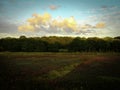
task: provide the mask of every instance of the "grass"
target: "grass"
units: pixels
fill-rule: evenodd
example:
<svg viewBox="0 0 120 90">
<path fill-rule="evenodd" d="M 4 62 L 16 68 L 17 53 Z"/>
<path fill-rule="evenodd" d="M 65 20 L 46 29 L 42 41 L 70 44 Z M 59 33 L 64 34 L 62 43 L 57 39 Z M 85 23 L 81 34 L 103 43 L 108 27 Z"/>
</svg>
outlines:
<svg viewBox="0 0 120 90">
<path fill-rule="evenodd" d="M 44 53 L 36 52 L 0 52 L 0 80 L 1 86 L 2 86 L 0 90 L 10 89 L 15 90 L 42 90 L 92 90 L 102 90 L 112 88 L 110 89 L 116 88 L 114 87 L 119 88 L 120 80 L 120 53 L 110 53 L 112 52 L 106 53 L 101 53 L 91 52 L 87 53 L 85 52 L 79 53 L 81 52 L 71 53 L 54 53 L 48 52 Z"/>
</svg>

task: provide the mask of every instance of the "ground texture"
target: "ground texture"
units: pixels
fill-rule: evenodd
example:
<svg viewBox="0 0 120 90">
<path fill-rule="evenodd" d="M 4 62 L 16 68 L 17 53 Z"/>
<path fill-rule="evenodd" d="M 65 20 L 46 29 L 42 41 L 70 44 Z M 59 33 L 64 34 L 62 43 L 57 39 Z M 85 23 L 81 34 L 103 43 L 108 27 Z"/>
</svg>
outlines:
<svg viewBox="0 0 120 90">
<path fill-rule="evenodd" d="M 7 52 L 1 52 L 0 55 L 0 90 L 50 90 L 109 90 L 120 90 L 120 54 L 118 53 L 36 53 L 28 52 L 30 53 L 24 52 L 13 52 L 15 53 Z"/>
</svg>

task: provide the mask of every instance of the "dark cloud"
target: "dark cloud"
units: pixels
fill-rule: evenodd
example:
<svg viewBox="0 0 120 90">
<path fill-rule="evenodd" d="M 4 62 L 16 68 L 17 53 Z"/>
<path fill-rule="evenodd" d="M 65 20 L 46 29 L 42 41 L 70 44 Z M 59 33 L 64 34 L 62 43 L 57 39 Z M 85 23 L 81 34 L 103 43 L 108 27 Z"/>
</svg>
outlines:
<svg viewBox="0 0 120 90">
<path fill-rule="evenodd" d="M 118 7 L 116 6 L 110 6 L 104 5 L 100 7 L 102 8 L 100 9 L 105 10 L 109 10 L 116 9 Z"/>
<path fill-rule="evenodd" d="M 50 4 L 49 9 L 53 10 L 57 10 L 60 6 L 55 5 L 51 5 Z"/>
<path fill-rule="evenodd" d="M 13 33 L 17 32 L 17 29 L 18 25 L 10 22 L 6 20 L 2 19 L 0 21 L 0 33 Z"/>
<path fill-rule="evenodd" d="M 105 5 L 104 5 L 100 8 L 107 9 L 109 7 Z"/>
</svg>

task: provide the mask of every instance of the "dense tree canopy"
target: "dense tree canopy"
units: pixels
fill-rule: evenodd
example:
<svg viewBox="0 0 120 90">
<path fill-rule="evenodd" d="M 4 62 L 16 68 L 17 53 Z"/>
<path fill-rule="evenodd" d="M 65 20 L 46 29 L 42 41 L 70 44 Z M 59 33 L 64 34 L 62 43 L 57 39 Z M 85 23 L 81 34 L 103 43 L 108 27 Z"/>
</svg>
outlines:
<svg viewBox="0 0 120 90">
<path fill-rule="evenodd" d="M 95 37 L 91 38 L 87 38 L 75 37 L 76 38 L 70 37 L 58 37 L 54 36 L 46 37 L 40 37 L 28 38 L 25 36 L 20 36 L 20 38 L 4 38 L 0 39 L 0 51 L 4 51 L 19 52 L 120 52 L 120 39 L 119 35 L 118 37 L 110 38 L 112 37 L 100 38 Z"/>
</svg>

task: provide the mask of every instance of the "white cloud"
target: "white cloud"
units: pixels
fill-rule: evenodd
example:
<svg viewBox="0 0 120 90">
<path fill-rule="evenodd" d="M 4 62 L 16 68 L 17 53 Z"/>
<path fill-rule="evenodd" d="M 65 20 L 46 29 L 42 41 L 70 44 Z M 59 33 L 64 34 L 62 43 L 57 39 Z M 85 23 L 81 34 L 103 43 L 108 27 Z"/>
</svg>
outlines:
<svg viewBox="0 0 120 90">
<path fill-rule="evenodd" d="M 88 24 L 82 24 L 78 23 L 74 17 L 72 16 L 68 18 L 63 18 L 60 16 L 54 19 L 49 13 L 46 13 L 42 15 L 36 14 L 32 14 L 34 15 L 30 18 L 28 18 L 26 24 L 24 24 L 18 27 L 18 30 L 21 31 L 25 31 L 30 32 L 28 31 L 42 32 L 40 31 L 53 34 L 76 34 L 80 33 L 78 34 L 84 33 L 82 34 L 88 33 L 92 33 L 92 29 L 94 32 L 94 29 L 98 29 L 106 27 L 105 26 L 104 22 L 97 22 L 96 24 L 92 25 L 90 24 L 92 23 Z"/>
</svg>

